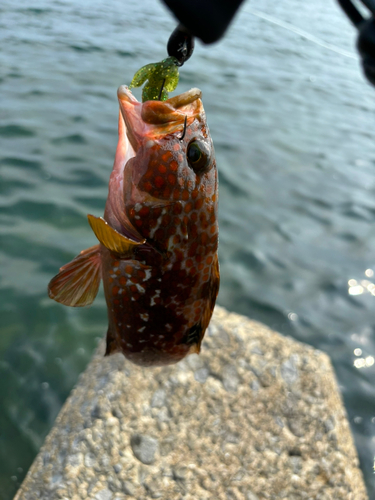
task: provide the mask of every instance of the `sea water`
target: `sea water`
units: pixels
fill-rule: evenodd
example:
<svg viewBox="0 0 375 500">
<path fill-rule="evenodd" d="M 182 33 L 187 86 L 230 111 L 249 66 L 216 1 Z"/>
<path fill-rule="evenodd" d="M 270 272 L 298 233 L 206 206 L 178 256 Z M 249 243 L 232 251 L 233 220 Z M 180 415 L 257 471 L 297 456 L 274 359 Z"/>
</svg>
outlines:
<svg viewBox="0 0 375 500">
<path fill-rule="evenodd" d="M 215 147 L 220 180 L 220 260 L 222 277 L 219 304 L 265 323 L 275 329 L 321 349 L 331 356 L 349 417 L 370 497 L 375 496 L 375 484 L 372 470 L 375 447 L 375 227 L 375 91 L 363 78 L 355 48 L 355 32 L 335 1 L 246 1 L 224 39 L 211 47 L 197 43 L 193 57 L 182 67 L 178 93 L 197 86 L 203 90 L 203 100 Z M 177 22 L 159 0 L 72 0 L 50 1 L 1 0 L 0 13 L 0 500 L 10 500 L 19 486 L 69 392 L 90 359 L 98 340 L 106 334 L 106 309 L 102 291 L 91 308 L 71 310 L 48 299 L 46 285 L 59 267 L 96 241 L 86 219 L 87 213 L 102 216 L 117 140 L 117 86 L 129 83 L 137 68 L 166 57 L 166 43 Z"/>
</svg>

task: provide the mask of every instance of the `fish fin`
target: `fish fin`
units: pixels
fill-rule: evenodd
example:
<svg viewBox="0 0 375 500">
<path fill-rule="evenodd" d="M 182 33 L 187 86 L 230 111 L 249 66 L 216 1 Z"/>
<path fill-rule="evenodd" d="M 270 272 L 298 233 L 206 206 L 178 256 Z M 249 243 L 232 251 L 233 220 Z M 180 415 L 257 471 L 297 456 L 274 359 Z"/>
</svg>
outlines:
<svg viewBox="0 0 375 500">
<path fill-rule="evenodd" d="M 201 341 L 204 335 L 204 331 L 202 331 L 202 327 L 200 323 L 197 323 L 191 327 L 185 334 L 180 343 L 186 344 L 191 346 L 190 347 L 188 354 L 199 353 Z"/>
<path fill-rule="evenodd" d="M 98 292 L 101 278 L 101 263 L 100 246 L 96 245 L 82 251 L 70 262 L 62 267 L 57 275 L 49 282 L 48 289 L 49 297 L 54 300 L 65 305 L 75 307 L 82 307 L 91 304 L 94 300 Z"/>
<path fill-rule="evenodd" d="M 208 326 L 212 316 L 216 301 L 217 296 L 219 291 L 220 281 L 220 270 L 219 266 L 218 255 L 216 254 L 213 261 L 212 266 L 211 277 L 209 283 L 209 287 L 207 300 L 206 307 L 203 313 L 202 322 L 202 327 L 204 333 Z M 203 333 L 201 341 L 203 339 Z"/>
<path fill-rule="evenodd" d="M 212 316 L 215 304 L 219 289 L 220 281 L 220 274 L 218 258 L 216 253 L 212 267 L 211 278 L 207 285 L 205 293 L 207 300 L 200 323 L 193 325 L 187 333 L 183 340 L 183 343 L 190 344 L 190 348 L 188 354 L 198 353 L 199 354 L 203 338 Z"/>
<path fill-rule="evenodd" d="M 198 354 L 200 353 L 201 343 L 200 341 L 199 344 L 195 344 L 191 346 L 187 354 L 187 355 L 194 354 Z"/>
<path fill-rule="evenodd" d="M 103 218 L 94 216 L 89 213 L 88 218 L 91 227 L 99 241 L 109 250 L 125 257 L 130 257 L 135 247 L 146 242 L 146 240 L 137 241 L 126 237 L 110 226 Z"/>
<path fill-rule="evenodd" d="M 114 354 L 118 352 L 121 352 L 121 350 L 117 344 L 117 340 L 116 335 L 112 332 L 110 327 L 109 327 L 107 332 L 106 343 L 106 349 L 105 356 L 110 356 L 108 355 Z"/>
</svg>

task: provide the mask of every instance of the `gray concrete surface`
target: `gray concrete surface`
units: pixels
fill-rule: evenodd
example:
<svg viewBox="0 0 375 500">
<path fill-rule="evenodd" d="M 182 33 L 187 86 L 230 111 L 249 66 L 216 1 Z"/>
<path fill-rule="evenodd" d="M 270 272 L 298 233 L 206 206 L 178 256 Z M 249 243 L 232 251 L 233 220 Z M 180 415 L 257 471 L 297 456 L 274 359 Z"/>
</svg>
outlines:
<svg viewBox="0 0 375 500">
<path fill-rule="evenodd" d="M 82 500 L 114 500 L 159 498 L 169 500 L 259 500 L 263 499 L 312 500 L 366 500 L 367 496 L 346 416 L 329 359 L 319 351 L 273 332 L 265 326 L 217 307 L 199 356 L 194 354 L 176 366 L 144 369 L 130 364 L 119 354 L 103 359 L 104 343 L 100 347 L 61 411 L 51 431 L 16 496 L 15 500 Z"/>
</svg>

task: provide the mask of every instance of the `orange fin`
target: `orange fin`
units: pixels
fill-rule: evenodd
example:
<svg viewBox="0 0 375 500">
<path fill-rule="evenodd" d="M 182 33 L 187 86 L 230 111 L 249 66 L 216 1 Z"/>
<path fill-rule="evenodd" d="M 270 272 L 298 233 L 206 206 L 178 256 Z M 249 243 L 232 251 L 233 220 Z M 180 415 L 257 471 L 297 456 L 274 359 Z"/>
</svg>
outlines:
<svg viewBox="0 0 375 500">
<path fill-rule="evenodd" d="M 136 241 L 126 237 L 110 226 L 103 218 L 94 216 L 90 214 L 88 216 L 89 223 L 97 238 L 106 248 L 115 253 L 125 256 L 131 256 L 135 246 L 145 243 L 146 240 Z"/>
<path fill-rule="evenodd" d="M 100 246 L 96 245 L 83 251 L 69 263 L 60 268 L 60 272 L 51 280 L 48 286 L 48 293 L 50 298 L 65 305 L 75 307 L 81 307 L 91 304 L 94 300 L 98 292 L 101 278 L 101 263 Z"/>
</svg>

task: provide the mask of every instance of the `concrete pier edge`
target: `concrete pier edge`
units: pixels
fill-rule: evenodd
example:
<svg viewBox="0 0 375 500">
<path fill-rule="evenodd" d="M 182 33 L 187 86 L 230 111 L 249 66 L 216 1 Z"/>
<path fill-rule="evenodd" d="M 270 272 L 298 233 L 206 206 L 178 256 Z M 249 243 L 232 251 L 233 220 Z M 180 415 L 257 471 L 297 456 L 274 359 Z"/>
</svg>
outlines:
<svg viewBox="0 0 375 500">
<path fill-rule="evenodd" d="M 104 358 L 104 342 L 99 348 L 60 412 L 53 427 L 16 495 L 14 500 L 115 500 L 160 498 L 170 500 L 259 500 L 263 499 L 312 500 L 368 500 L 347 418 L 329 358 L 318 350 L 277 333 L 261 324 L 217 306 L 199 355 L 192 355 L 178 364 L 170 367 L 144 369 L 131 364 L 120 354 Z"/>
</svg>

